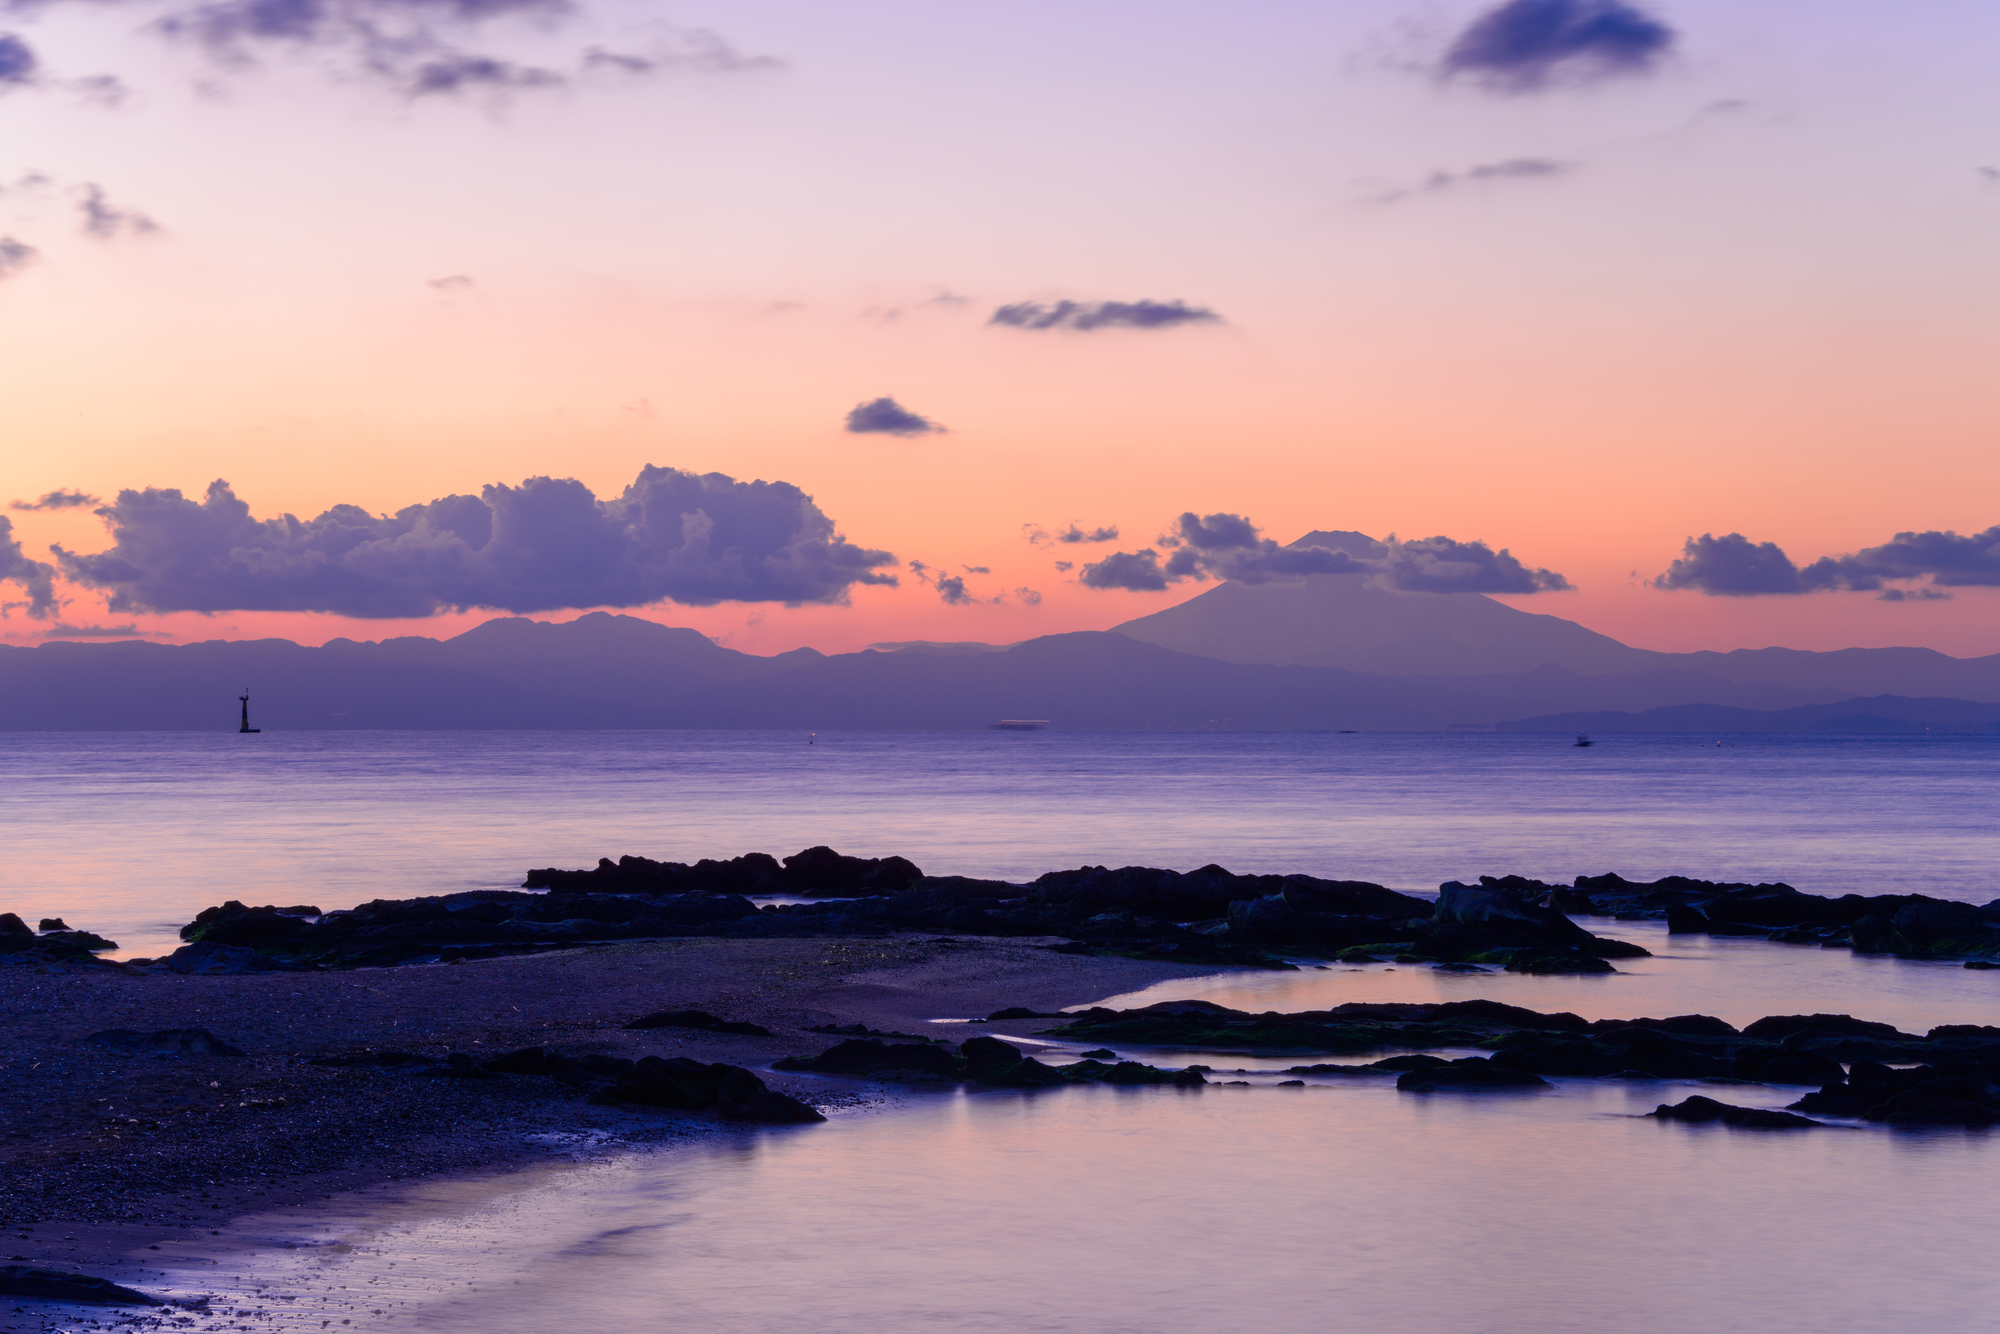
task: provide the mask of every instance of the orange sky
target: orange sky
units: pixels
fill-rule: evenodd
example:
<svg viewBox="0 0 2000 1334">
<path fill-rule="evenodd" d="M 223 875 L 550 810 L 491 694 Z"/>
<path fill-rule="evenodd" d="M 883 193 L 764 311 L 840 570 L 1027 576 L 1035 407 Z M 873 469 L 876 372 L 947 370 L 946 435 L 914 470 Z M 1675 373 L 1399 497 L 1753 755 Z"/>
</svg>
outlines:
<svg viewBox="0 0 2000 1334">
<path fill-rule="evenodd" d="M 871 2 L 836 23 L 809 5 L 752 3 L 684 17 L 777 64 L 459 103 L 401 100 L 280 57 L 228 78 L 87 8 L 56 8 L 31 32 L 51 70 L 115 67 L 134 90 L 124 107 L 91 106 L 52 82 L 0 100 L 14 152 L 0 199 L 0 228 L 40 253 L 0 285 L 4 499 L 229 481 L 260 518 L 350 503 L 378 512 L 547 473 L 615 495 L 645 463 L 796 483 L 856 542 L 966 575 L 971 592 L 1007 603 L 949 606 L 922 584 L 856 589 L 848 607 L 647 608 L 755 652 L 915 638 L 1000 640 L 1110 625 L 1199 592 L 1090 592 L 1022 538 L 1023 524 L 1115 524 L 1130 551 L 1187 511 L 1244 513 L 1282 542 L 1314 527 L 1483 540 L 1568 576 L 1580 591 L 1512 599 L 1651 649 L 1925 644 L 1958 654 L 2000 652 L 1993 592 L 1908 604 L 1851 593 L 1733 599 L 1645 589 L 1692 534 L 1740 531 L 1805 561 L 1881 543 L 1900 530 L 1980 531 L 2000 521 L 2000 408 L 1986 386 L 2000 325 L 1994 85 L 1976 58 L 1995 21 L 1969 2 L 1937 5 L 1920 34 L 1858 7 L 1677 5 L 1675 57 L 1643 77 L 1501 97 L 1410 72 L 1431 37 L 1402 5 L 1374 0 L 1338 12 L 1285 2 L 1219 29 L 1200 5 L 1029 6 L 1000 18 Z M 447 634 L 491 613 L 398 624 L 259 612 L 106 618 L 97 593 L 69 588 L 61 620 L 191 637 Z M 1190 300 L 1222 320 L 1170 330 L 1026 331 L 986 323 L 998 304 L 1064 298 Z M 105 545 L 97 519 L 78 511 L 9 514 L 29 557 Z M 951 428 L 916 440 L 844 433 L 846 410 L 883 394 Z M 70 217 L 85 182 L 158 220 L 150 234 L 78 235 Z M 637 11 L 587 10 L 577 36 L 502 34 L 524 59 L 538 41 L 639 40 Z M 1482 164 L 1553 163 L 1544 177 L 1475 176 Z M 0 638 L 32 643 L 51 627 L 14 612 Z M 1479 6 L 1421 17 L 1447 34 Z"/>
</svg>

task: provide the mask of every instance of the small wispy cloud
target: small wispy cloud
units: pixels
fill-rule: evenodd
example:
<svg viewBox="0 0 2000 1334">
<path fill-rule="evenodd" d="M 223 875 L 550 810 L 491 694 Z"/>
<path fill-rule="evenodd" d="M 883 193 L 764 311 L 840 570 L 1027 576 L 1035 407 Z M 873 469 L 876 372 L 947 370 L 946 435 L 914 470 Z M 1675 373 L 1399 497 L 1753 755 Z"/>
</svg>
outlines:
<svg viewBox="0 0 2000 1334">
<path fill-rule="evenodd" d="M 31 501 L 17 500 L 10 502 L 9 509 L 24 512 L 58 510 L 102 505 L 102 501 L 96 496 L 74 489 L 58 489 Z"/>
<path fill-rule="evenodd" d="M 1474 165 L 1454 170 L 1439 169 L 1415 184 L 1395 187 L 1366 197 L 1373 203 L 1393 203 L 1467 188 L 1517 182 L 1545 181 L 1571 174 L 1576 170 L 1575 164 L 1539 157 L 1522 157 Z"/>
<path fill-rule="evenodd" d="M 100 240 L 109 240 L 124 236 L 138 236 L 156 233 L 161 230 L 159 224 L 149 216 L 135 209 L 113 205 L 100 185 L 86 182 L 75 189 L 84 234 Z"/>
<path fill-rule="evenodd" d="M 1221 316 L 1206 307 L 1194 306 L 1180 300 L 1162 301 L 1143 299 L 1132 301 L 1079 302 L 1066 299 L 1049 304 L 1022 301 L 997 308 L 987 323 L 1031 331 L 1066 330 L 1085 332 L 1118 328 L 1157 330 L 1199 323 L 1221 323 Z"/>
</svg>

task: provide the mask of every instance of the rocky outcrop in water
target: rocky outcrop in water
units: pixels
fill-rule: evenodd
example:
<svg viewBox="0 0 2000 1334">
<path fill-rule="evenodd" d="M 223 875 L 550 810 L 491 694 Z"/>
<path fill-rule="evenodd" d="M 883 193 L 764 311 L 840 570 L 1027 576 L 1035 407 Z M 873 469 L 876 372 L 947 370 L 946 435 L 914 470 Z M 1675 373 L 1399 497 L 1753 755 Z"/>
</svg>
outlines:
<svg viewBox="0 0 2000 1334">
<path fill-rule="evenodd" d="M 942 1046 L 923 1044 L 887 1044 L 870 1038 L 843 1042 L 813 1057 L 788 1057 L 773 1064 L 778 1069 L 930 1083 L 967 1081 L 993 1087 L 1034 1088 L 1086 1083 L 1132 1086 L 1146 1085 L 1199 1086 L 1207 1083 L 1200 1068 L 1166 1070 L 1131 1061 L 1088 1059 L 1053 1067 L 1027 1056 L 1015 1045 L 989 1036 L 967 1039 L 956 1055 Z"/>
<path fill-rule="evenodd" d="M 37 1299 L 73 1304 L 156 1307 L 165 1304 L 162 1300 L 123 1286 L 105 1278 L 27 1264 L 0 1265 L 0 1296 Z"/>
<path fill-rule="evenodd" d="M 714 1111 L 725 1118 L 770 1124 L 804 1124 L 826 1119 L 806 1103 L 770 1088 L 754 1073 L 736 1065 L 651 1056 L 634 1060 L 600 1054 L 565 1055 L 543 1047 L 529 1047 L 485 1058 L 457 1051 L 439 1059 L 404 1051 L 369 1051 L 314 1059 L 308 1064 L 335 1069 L 374 1069 L 416 1078 L 489 1080 L 508 1075 L 550 1078 L 582 1092 L 591 1103 L 695 1112 Z"/>
<path fill-rule="evenodd" d="M 115 942 L 88 931 L 68 928 L 60 919 L 42 919 L 39 930 L 30 928 L 19 915 L 0 912 L 0 963 L 29 964 L 91 964 L 97 953 L 118 948 Z"/>
<path fill-rule="evenodd" d="M 1846 1072 L 1827 1081 L 1820 1089 L 1789 1105 L 1793 1111 L 1860 1119 L 1896 1126 L 1940 1125 L 1982 1127 L 2000 1123 L 2000 1061 L 1947 1061 L 1910 1068 L 1892 1068 L 1874 1061 L 1855 1060 Z M 1987 1030 L 2000 1040 L 2000 1030 Z"/>
<path fill-rule="evenodd" d="M 1717 1123 L 1734 1127 L 1756 1129 L 1799 1129 L 1819 1127 L 1822 1123 L 1784 1111 L 1743 1107 L 1724 1103 L 1696 1094 L 1674 1105 L 1662 1104 L 1651 1115 L 1659 1119 L 1696 1123 Z"/>
<path fill-rule="evenodd" d="M 165 961 L 171 971 L 242 971 L 281 965 L 357 966 L 516 954 L 610 940 L 675 936 L 788 937 L 879 935 L 905 930 L 1013 937 L 1060 937 L 1062 952 L 1099 952 L 1212 966 L 1295 967 L 1290 958 L 1332 958 L 1357 951 L 1434 962 L 1501 964 L 1525 972 L 1611 971 L 1606 959 L 1644 955 L 1642 948 L 1593 936 L 1544 903 L 1518 902 L 1480 887 L 1447 886 L 1445 917 L 1427 901 L 1366 882 L 1235 874 L 1214 864 L 1185 873 L 1159 868 L 1090 866 L 1048 873 L 1027 884 L 927 875 L 902 858 L 860 859 L 820 847 L 780 860 L 761 854 L 688 865 L 628 857 L 586 871 L 537 870 L 527 880 L 550 892 L 480 891 L 409 900 L 379 900 L 324 915 L 312 907 L 251 907 L 235 900 L 205 911 L 181 931 L 190 944 Z M 817 902 L 758 905 L 749 894 L 834 895 Z"/>
<path fill-rule="evenodd" d="M 1706 1015 L 1588 1021 L 1568 1012 L 1544 1013 L 1487 1000 L 1423 1004 L 1347 1004 L 1323 1011 L 1255 1014 L 1197 1000 L 1180 1000 L 1124 1011 L 1096 1008 L 1072 1014 L 1048 1034 L 1078 1041 L 1236 1051 L 1284 1051 L 1358 1054 L 1375 1051 L 1473 1048 L 1486 1051 L 1492 1067 L 1536 1076 L 1713 1079 L 1824 1086 L 1844 1077 L 1843 1063 L 1961 1062 L 2000 1077 L 2000 1028 L 1967 1025 L 1941 1026 L 1922 1036 L 1844 1015 L 1769 1016 L 1740 1029 Z M 1430 1069 L 1436 1057 L 1401 1057 L 1375 1063 L 1376 1072 Z M 1372 1067 L 1301 1067 L 1292 1072 L 1357 1074 Z"/>
<path fill-rule="evenodd" d="M 1604 915 L 1627 920 L 1664 919 L 1671 933 L 1761 937 L 1782 943 L 1846 946 L 1863 953 L 1885 953 L 1917 958 L 2000 958 L 2000 899 L 1979 905 L 1916 895 L 1846 895 L 1834 898 L 1806 894 L 1785 883 L 1711 882 L 1672 875 L 1653 882 L 1633 882 L 1611 873 L 1577 877 L 1573 885 L 1553 885 L 1517 876 L 1479 878 L 1482 887 L 1519 898 L 1545 899 L 1564 913 Z"/>
</svg>

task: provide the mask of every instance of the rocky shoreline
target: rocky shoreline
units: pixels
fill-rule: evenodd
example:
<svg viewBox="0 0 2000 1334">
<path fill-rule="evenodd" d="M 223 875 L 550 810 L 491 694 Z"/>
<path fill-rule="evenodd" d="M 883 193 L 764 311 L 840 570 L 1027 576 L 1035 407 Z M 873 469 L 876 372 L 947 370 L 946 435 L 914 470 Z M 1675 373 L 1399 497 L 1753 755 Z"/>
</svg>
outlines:
<svg viewBox="0 0 2000 1334">
<path fill-rule="evenodd" d="M 0 1234 L 9 1239 L 0 1293 L 50 1296 L 77 1272 L 142 1289 L 148 1266 L 237 1243 L 241 1217 L 384 1182 L 497 1168 L 561 1154 L 584 1139 L 626 1146 L 716 1134 L 732 1123 L 804 1127 L 886 1085 L 1039 1089 L 1079 1083 L 1201 1087 L 1215 1071 L 1113 1048 L 1379 1058 L 1291 1066 L 1298 1080 L 1390 1079 L 1405 1093 L 1539 1088 L 1552 1076 L 1810 1086 L 1786 1112 L 1697 1096 L 1658 1108 L 1660 1119 L 1779 1130 L 1845 1123 L 1982 1127 L 2000 1123 L 2000 1029 L 1961 1025 L 1912 1034 L 1840 1015 L 1772 1016 L 1739 1029 L 1706 1015 L 1594 1022 L 1487 1001 L 1339 1006 L 1327 1011 L 1252 1014 L 1198 1001 L 1062 1014 L 1063 1007 L 1225 967 L 1287 969 L 1315 960 L 1429 962 L 1450 970 L 1593 974 L 1646 950 L 1589 933 L 1569 913 L 1665 919 L 1670 928 L 1937 958 L 2000 955 L 2000 904 L 1978 907 L 1915 896 L 1819 898 L 1782 886 L 1582 876 L 1570 887 L 1504 876 L 1444 885 L 1434 902 L 1364 882 L 1133 867 L 1052 872 L 1024 885 L 928 875 L 902 858 L 855 859 L 819 847 L 782 860 L 758 855 L 688 866 L 629 857 L 584 871 L 531 871 L 525 889 L 378 901 L 345 911 L 229 903 L 200 913 L 167 959 L 105 962 L 111 942 L 58 921 L 0 916 L 0 1011 L 9 1019 L 0 1077 Z M 1037 1036 L 1091 1048 L 1053 1065 L 1008 1040 Z M 926 1022 L 949 1013 L 989 1016 L 955 1044 Z"/>
<path fill-rule="evenodd" d="M 1048 941 L 1060 951 L 1202 965 L 1288 969 L 1310 960 L 1423 962 L 1547 975 L 1615 972 L 1615 959 L 1644 956 L 1643 947 L 1590 934 L 1572 916 L 1665 920 L 1670 933 L 1761 937 L 1777 942 L 2000 967 L 2000 899 L 1982 906 L 1915 895 L 1819 897 L 1783 885 L 1711 882 L 1679 877 L 1633 883 L 1613 874 L 1579 877 L 1568 886 L 1510 875 L 1444 883 L 1434 901 L 1366 882 L 1293 875 L 1238 875 L 1214 864 L 1184 873 L 1159 868 L 1090 866 L 1050 872 L 1023 884 L 928 874 L 904 858 L 863 859 L 815 846 L 782 860 L 760 853 L 690 865 L 628 856 L 584 870 L 529 871 L 523 888 L 374 901 L 329 913 L 311 904 L 250 906 L 234 901 L 206 909 L 180 931 L 187 944 L 165 958 L 130 960 L 127 965 L 202 975 L 506 958 L 616 940 L 874 938 L 915 931 Z M 0 959 L 77 963 L 114 946 L 100 937 L 45 922 L 39 933 L 7 913 L 0 916 Z"/>
</svg>

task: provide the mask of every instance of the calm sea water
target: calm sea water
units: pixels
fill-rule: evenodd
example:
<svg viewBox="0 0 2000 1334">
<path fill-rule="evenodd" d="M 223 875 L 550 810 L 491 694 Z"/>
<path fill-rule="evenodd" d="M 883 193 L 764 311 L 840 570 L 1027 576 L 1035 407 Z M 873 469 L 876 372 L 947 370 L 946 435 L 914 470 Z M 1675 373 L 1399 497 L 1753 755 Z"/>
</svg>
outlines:
<svg viewBox="0 0 2000 1334">
<path fill-rule="evenodd" d="M 120 941 L 126 955 L 162 953 L 196 911 L 227 899 L 336 908 L 371 899 L 516 885 L 530 866 L 583 866 L 628 852 L 681 861 L 826 844 L 857 855 L 903 854 L 932 872 L 1015 878 L 1092 862 L 1356 877 L 1425 892 L 1447 879 L 1515 872 L 1564 881 L 1582 872 L 1786 881 L 1814 894 L 1916 892 L 1983 902 L 2000 896 L 2000 738 L 1735 738 L 1722 745 L 1680 737 L 1608 738 L 1581 750 L 1564 737 L 1427 734 L 820 734 L 678 732 L 580 733 L 355 732 L 284 734 L 0 734 L 0 829 L 9 857 L 0 910 L 62 918 Z"/>
<path fill-rule="evenodd" d="M 1709 1086 L 1562 1080 L 1529 1095 L 1406 1095 L 1372 1079 L 1278 1087 L 1289 1059 L 1140 1051 L 1140 1059 L 1244 1069 L 1245 1087 L 924 1094 L 888 1111 L 846 1111 L 819 1127 L 730 1131 L 700 1145 L 422 1189 L 397 1205 L 339 1201 L 284 1222 L 298 1247 L 169 1275 L 181 1292 L 217 1292 L 241 1329 L 607 1334 L 671 1326 L 716 1334 L 1293 1331 L 1356 1328 L 1404 1334 L 1800 1334 L 1991 1330 L 1999 1289 L 2000 1134 L 1845 1127 L 1788 1135 L 1663 1124 L 1635 1116 Z M 0 736 L 0 814 L 10 855 L 5 908 L 104 930 L 138 953 L 159 953 L 194 910 L 226 898 L 340 906 L 364 899 L 514 884 L 529 865 L 581 865 L 626 851 L 683 859 L 829 843 L 851 853 L 908 855 L 931 871 L 1014 877 L 1090 862 L 1315 872 L 1419 890 L 1483 872 L 1782 879 L 1815 893 L 1918 891 L 1980 903 L 1998 897 L 2000 740 L 1614 738 L 1583 751 L 1558 738 L 1412 735 L 989 735 L 553 734 L 354 734 Z M 1739 1022 L 1767 1013 L 1839 1010 L 1920 1030 L 1940 1022 L 2000 1022 L 2000 974 L 1749 941 L 1667 937 L 1657 924 L 1590 922 L 1657 951 L 1608 978 L 1534 978 L 1389 967 L 1219 974 L 1110 999 L 1120 1006 L 1191 994 L 1255 1009 L 1480 996 L 1600 1018 L 1705 1011 Z M 1781 1106 L 1799 1091 L 1732 1085 L 1727 1100 Z"/>
</svg>

